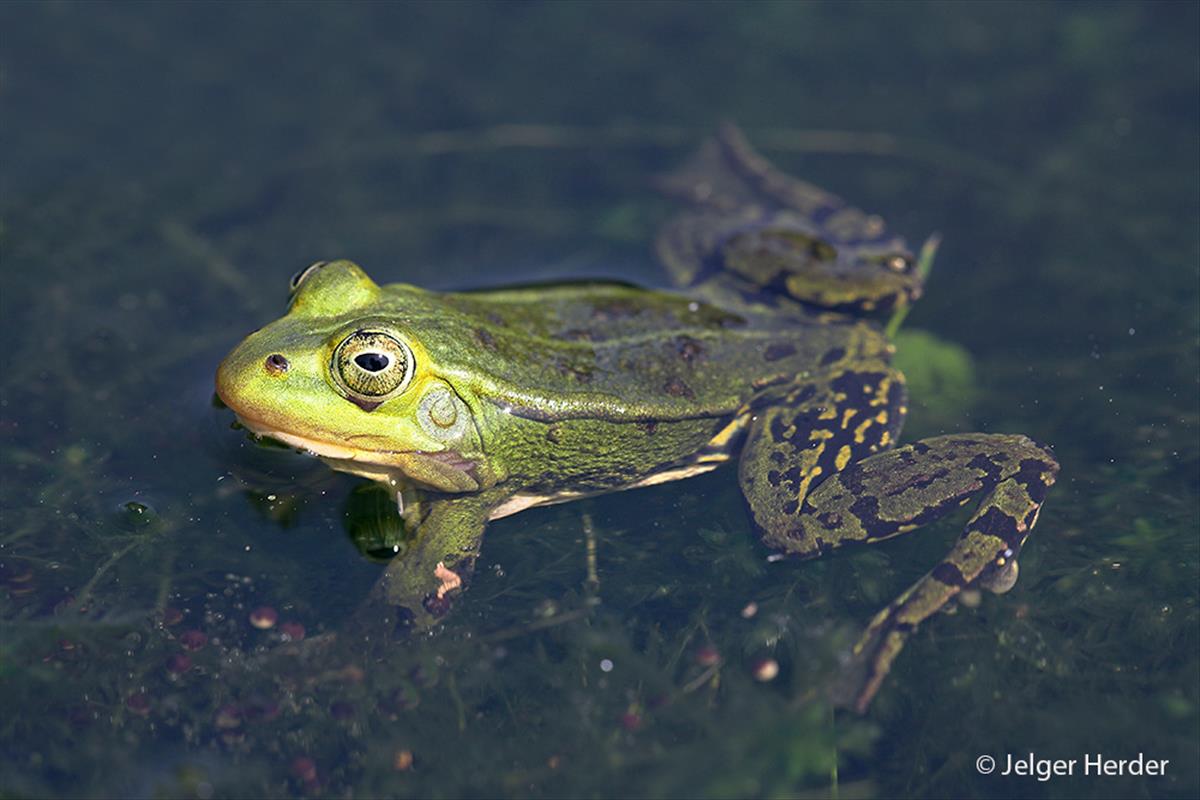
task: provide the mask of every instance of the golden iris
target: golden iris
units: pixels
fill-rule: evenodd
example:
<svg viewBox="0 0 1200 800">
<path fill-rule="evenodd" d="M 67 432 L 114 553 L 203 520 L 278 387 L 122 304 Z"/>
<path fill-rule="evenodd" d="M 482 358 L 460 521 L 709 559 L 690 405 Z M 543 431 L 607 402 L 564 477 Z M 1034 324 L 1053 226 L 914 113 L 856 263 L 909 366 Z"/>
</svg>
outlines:
<svg viewBox="0 0 1200 800">
<path fill-rule="evenodd" d="M 342 341 L 334 351 L 332 362 L 333 372 L 338 381 L 347 392 L 365 398 L 378 399 L 396 393 L 406 385 L 412 371 L 411 351 L 402 343 L 386 333 L 375 331 L 357 331 Z"/>
</svg>

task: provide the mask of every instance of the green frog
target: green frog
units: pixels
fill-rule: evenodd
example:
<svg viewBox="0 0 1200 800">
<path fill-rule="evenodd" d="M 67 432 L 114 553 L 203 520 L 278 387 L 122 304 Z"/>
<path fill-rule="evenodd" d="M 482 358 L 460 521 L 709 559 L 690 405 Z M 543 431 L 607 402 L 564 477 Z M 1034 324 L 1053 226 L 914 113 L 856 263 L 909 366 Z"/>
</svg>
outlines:
<svg viewBox="0 0 1200 800">
<path fill-rule="evenodd" d="M 533 507 L 692 477 L 736 459 L 740 486 L 764 544 L 773 554 L 810 558 L 851 543 L 871 543 L 907 533 L 974 500 L 977 509 L 944 559 L 873 618 L 853 652 L 859 675 L 850 703 L 863 712 L 913 629 L 970 586 L 1005 592 L 1017 577 L 1017 558 L 1059 467 L 1048 449 L 1023 436 L 975 433 L 939 436 L 897 446 L 907 407 L 903 376 L 889 364 L 893 351 L 879 320 L 919 297 L 923 281 L 912 251 L 877 218 L 776 169 L 753 150 L 738 129 L 727 126 L 663 184 L 684 206 L 658 235 L 656 250 L 680 292 L 656 291 L 616 282 L 585 281 L 468 292 L 431 292 L 407 284 L 378 285 L 351 261 L 317 262 L 293 277 L 287 314 L 239 343 L 218 368 L 217 392 L 247 429 L 319 457 L 333 468 L 379 482 L 390 490 L 412 539 L 404 553 L 390 562 L 374 593 L 418 627 L 428 627 L 446 613 L 469 579 L 488 522 Z"/>
</svg>

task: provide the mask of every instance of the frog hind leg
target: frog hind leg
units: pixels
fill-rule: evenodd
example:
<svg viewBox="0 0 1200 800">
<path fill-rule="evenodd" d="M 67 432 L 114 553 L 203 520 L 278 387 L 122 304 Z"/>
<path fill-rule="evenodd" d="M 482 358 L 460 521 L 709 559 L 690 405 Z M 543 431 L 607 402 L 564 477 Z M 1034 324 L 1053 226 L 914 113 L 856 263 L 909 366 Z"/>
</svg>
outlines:
<svg viewBox="0 0 1200 800">
<path fill-rule="evenodd" d="M 661 190 L 683 201 L 686 208 L 662 227 L 654 243 L 657 255 L 676 285 L 704 292 L 734 289 L 752 301 L 768 301 L 781 296 L 822 307 L 848 311 L 877 312 L 907 304 L 919 296 L 923 279 L 903 238 L 890 233 L 880 216 L 868 214 L 828 192 L 780 171 L 753 149 L 739 129 L 727 124 L 679 169 L 658 181 Z"/>
<path fill-rule="evenodd" d="M 906 392 L 902 375 L 882 361 L 867 360 L 851 368 L 827 372 L 763 399 L 767 408 L 756 415 L 742 449 L 739 465 L 739 483 L 765 544 L 771 549 L 804 556 L 817 556 L 827 543 L 822 538 L 802 538 L 801 520 L 808 495 L 831 476 L 845 469 L 851 463 L 888 449 L 898 436 L 906 411 Z"/>
<path fill-rule="evenodd" d="M 815 219 L 826 219 L 846 211 L 857 212 L 857 216 L 866 217 L 837 196 L 811 184 L 783 173 L 755 151 L 739 128 L 728 121 L 720 126 L 715 136 L 708 138 L 682 167 L 656 180 L 656 184 L 661 191 L 694 208 L 725 214 L 752 207 L 767 209 L 787 208 Z M 875 231 L 875 224 L 867 225 L 860 219 L 858 223 L 862 232 Z"/>
<path fill-rule="evenodd" d="M 885 450 L 899 421 L 877 413 L 878 424 L 856 432 L 855 420 L 872 419 L 865 413 L 836 405 L 854 399 L 844 390 L 852 380 L 874 390 L 874 402 L 900 416 L 904 394 L 893 387 L 879 391 L 879 373 L 853 372 L 834 380 L 829 399 L 816 390 L 795 407 L 779 406 L 762 413 L 749 433 L 740 468 L 742 488 L 767 546 L 792 555 L 811 558 L 850 542 L 871 543 L 909 532 L 980 496 L 980 504 L 946 558 L 874 617 L 854 651 L 852 705 L 861 712 L 866 709 L 912 630 L 969 586 L 1001 591 L 1011 586 L 1020 549 L 1033 526 L 1047 491 L 1059 469 L 1049 450 L 1020 435 L 968 434 L 934 437 L 892 450 Z"/>
<path fill-rule="evenodd" d="M 781 209 L 790 209 L 807 219 L 866 218 L 861 212 L 851 208 L 837 196 L 780 172 L 754 150 L 736 126 L 726 123 L 679 168 L 657 180 L 657 186 L 664 193 L 682 202 L 686 208 L 661 228 L 655 240 L 655 251 L 675 285 L 685 288 L 695 286 L 713 278 L 728 278 L 733 274 L 720 257 L 721 245 L 732 233 L 763 221 Z M 737 278 L 763 283 L 762 275 L 741 276 Z"/>
<path fill-rule="evenodd" d="M 714 257 L 718 251 L 729 222 L 729 217 L 710 210 L 700 210 L 680 213 L 659 230 L 654 243 L 655 252 L 674 286 L 681 288 L 690 288 L 696 286 L 713 273 L 720 272 L 721 268 Z"/>
</svg>

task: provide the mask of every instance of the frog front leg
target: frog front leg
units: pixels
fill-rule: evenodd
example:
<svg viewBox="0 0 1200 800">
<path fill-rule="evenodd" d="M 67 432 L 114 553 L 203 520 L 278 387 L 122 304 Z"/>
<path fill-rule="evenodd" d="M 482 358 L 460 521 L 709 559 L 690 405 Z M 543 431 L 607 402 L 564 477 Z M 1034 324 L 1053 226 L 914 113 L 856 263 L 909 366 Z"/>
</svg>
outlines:
<svg viewBox="0 0 1200 800">
<path fill-rule="evenodd" d="M 913 629 L 969 586 L 1004 592 L 1015 581 L 1017 556 L 1035 522 L 1047 490 L 1059 468 L 1049 450 L 1020 435 L 965 434 L 934 437 L 884 452 L 903 411 L 903 392 L 898 386 L 898 372 L 870 370 L 847 372 L 832 379 L 825 390 L 812 386 L 794 390 L 800 406 L 774 406 L 759 416 L 751 430 L 741 466 L 742 487 L 767 545 L 790 554 L 811 558 L 850 542 L 874 542 L 909 532 L 978 497 L 980 505 L 945 558 L 873 619 L 853 653 L 866 672 L 852 699 L 855 709 L 864 712 Z M 854 420 L 874 420 L 876 424 L 858 430 Z"/>
<path fill-rule="evenodd" d="M 416 526 L 408 549 L 392 560 L 372 591 L 370 599 L 373 614 L 379 613 L 381 607 L 396 609 L 397 616 L 415 629 L 429 628 L 449 611 L 453 598 L 460 593 L 469 579 L 480 550 L 484 531 L 492 511 L 509 496 L 510 492 L 494 489 L 477 493 L 457 495 L 449 494 L 425 495 L 415 515 L 406 514 L 406 522 L 417 516 Z"/>
</svg>

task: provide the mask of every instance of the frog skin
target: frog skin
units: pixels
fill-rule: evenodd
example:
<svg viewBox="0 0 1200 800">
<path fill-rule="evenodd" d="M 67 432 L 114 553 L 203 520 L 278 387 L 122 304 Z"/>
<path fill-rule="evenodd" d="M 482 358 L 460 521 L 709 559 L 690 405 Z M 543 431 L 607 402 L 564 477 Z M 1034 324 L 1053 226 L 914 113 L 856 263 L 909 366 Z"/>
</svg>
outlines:
<svg viewBox="0 0 1200 800">
<path fill-rule="evenodd" d="M 433 293 L 407 284 L 379 286 L 351 261 L 318 262 L 294 278 L 287 315 L 250 335 L 219 365 L 217 391 L 247 429 L 320 457 L 335 469 L 381 482 L 393 492 L 411 538 L 404 553 L 390 562 L 372 596 L 420 629 L 436 623 L 466 586 L 488 522 L 534 506 L 687 478 L 737 458 L 739 484 L 767 549 L 807 559 L 849 543 L 878 541 L 909 532 L 975 499 L 978 507 L 942 561 L 874 617 L 853 652 L 856 677 L 847 702 L 863 712 L 913 629 L 970 586 L 1005 592 L 1017 578 L 1017 558 L 1059 468 L 1049 450 L 1021 435 L 955 434 L 895 446 L 907 408 L 903 376 L 888 364 L 893 350 L 877 318 L 918 298 L 922 285 L 911 251 L 878 220 L 807 184 L 784 175 L 755 153 L 736 129 L 727 126 L 662 185 L 686 205 L 658 236 L 657 251 L 681 293 L 654 291 L 614 282 L 580 282 L 461 293 Z"/>
</svg>

